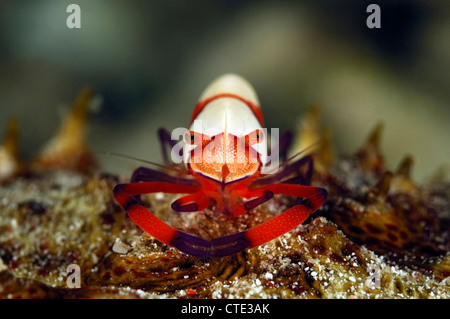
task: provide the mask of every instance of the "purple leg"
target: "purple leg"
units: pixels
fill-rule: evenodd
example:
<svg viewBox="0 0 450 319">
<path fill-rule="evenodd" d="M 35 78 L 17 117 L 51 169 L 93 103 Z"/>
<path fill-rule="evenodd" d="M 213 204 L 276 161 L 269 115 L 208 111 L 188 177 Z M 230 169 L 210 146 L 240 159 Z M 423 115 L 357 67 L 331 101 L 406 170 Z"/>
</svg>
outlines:
<svg viewBox="0 0 450 319">
<path fill-rule="evenodd" d="M 313 166 L 313 161 L 312 156 L 308 155 L 292 163 L 285 167 L 279 172 L 271 176 L 265 177 L 258 179 L 251 184 L 251 188 L 255 188 L 281 182 L 295 184 L 310 185 L 312 177 L 314 167 Z M 306 172 L 289 179 L 282 181 L 284 179 L 297 172 L 302 166 L 306 166 Z"/>
<path fill-rule="evenodd" d="M 198 204 L 194 202 L 192 203 L 182 205 L 178 200 L 176 201 L 175 201 L 171 204 L 171 208 L 175 211 L 180 212 L 194 212 L 199 210 Z"/>
<path fill-rule="evenodd" d="M 193 186 L 201 186 L 195 179 L 188 179 L 172 176 L 165 173 L 148 168 L 144 167 L 138 167 L 133 173 L 131 178 L 130 183 L 143 182 L 153 182 L 151 181 L 160 182 L 167 182 L 180 185 Z M 135 195 L 134 198 L 141 204 L 141 199 L 140 195 Z"/>
<path fill-rule="evenodd" d="M 212 249 L 211 253 L 210 251 L 211 256 L 220 257 L 231 255 L 239 252 L 250 246 L 250 242 L 245 238 L 246 231 L 234 234 L 218 238 L 211 241 Z M 216 247 L 226 246 L 221 248 Z"/>
<path fill-rule="evenodd" d="M 236 242 L 232 245 L 219 249 L 217 249 L 211 250 L 210 255 L 216 257 L 222 257 L 236 254 L 244 250 L 251 245 L 250 244 L 245 238 L 240 239 L 242 240 L 236 240 Z"/>
<path fill-rule="evenodd" d="M 291 144 L 292 139 L 292 135 L 291 131 L 287 131 L 283 133 L 279 140 L 278 147 L 278 152 L 282 162 L 286 161 L 287 157 L 288 150 Z M 269 155 L 271 155 L 271 150 L 269 150 Z"/>
<path fill-rule="evenodd" d="M 179 232 L 176 237 L 172 240 L 171 245 L 183 252 L 195 256 L 204 258 L 207 257 L 222 257 L 232 255 L 241 251 L 250 246 L 250 242 L 245 237 L 245 232 L 238 233 L 222 237 L 209 241 L 187 234 L 183 232 Z"/>
<path fill-rule="evenodd" d="M 297 184 L 309 186 L 311 183 L 313 172 L 314 166 L 313 161 L 311 156 L 307 156 L 303 158 L 300 160 L 305 160 L 298 168 L 306 163 L 307 166 L 306 171 L 303 176 L 302 174 L 301 174 L 285 181 L 282 183 Z"/>
<path fill-rule="evenodd" d="M 164 128 L 160 128 L 158 131 L 158 135 L 161 146 L 162 155 L 163 157 L 164 163 L 169 163 L 169 159 L 167 151 L 167 145 L 171 147 L 169 148 L 172 149 L 176 144 L 178 142 L 171 139 L 171 134 Z"/>
<path fill-rule="evenodd" d="M 285 181 L 285 183 L 291 183 L 304 185 L 309 186 L 311 183 L 314 167 L 312 156 L 307 155 L 286 167 L 286 172 L 281 177 L 283 178 L 297 172 L 301 167 L 306 166 L 306 172 Z"/>
<path fill-rule="evenodd" d="M 186 233 L 179 231 L 174 239 L 169 243 L 174 247 L 183 252 L 194 256 L 201 257 L 208 257 L 211 247 L 211 242 L 195 236 L 190 235 Z M 202 248 L 195 248 L 200 247 Z"/>
<path fill-rule="evenodd" d="M 291 131 L 287 131 L 283 133 L 283 134 L 280 138 L 279 148 L 280 156 L 283 162 L 287 160 L 287 156 L 288 150 L 291 144 L 292 140 L 292 133 Z"/>
<path fill-rule="evenodd" d="M 264 196 L 248 201 L 244 204 L 244 208 L 247 212 L 248 211 L 260 205 L 269 200 L 274 196 L 273 192 L 266 190 Z"/>
</svg>

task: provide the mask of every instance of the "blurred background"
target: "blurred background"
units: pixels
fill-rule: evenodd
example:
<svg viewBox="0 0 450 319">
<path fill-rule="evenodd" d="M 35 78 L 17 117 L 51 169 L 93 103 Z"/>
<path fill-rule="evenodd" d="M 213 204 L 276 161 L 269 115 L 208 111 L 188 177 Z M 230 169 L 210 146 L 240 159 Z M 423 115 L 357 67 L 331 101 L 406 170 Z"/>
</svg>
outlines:
<svg viewBox="0 0 450 319">
<path fill-rule="evenodd" d="M 187 127 L 191 113 L 203 89 L 214 79 L 223 73 L 234 72 L 246 77 L 257 91 L 265 115 L 267 127 L 295 130 L 299 118 L 314 104 L 322 108 L 322 124 L 332 129 L 336 149 L 343 155 L 354 152 L 378 122 L 385 124 L 382 146 L 389 168 L 395 169 L 406 153 L 415 157 L 414 179 L 422 180 L 432 175 L 438 166 L 450 164 L 450 1 L 317 0 L 311 1 L 251 0 L 182 1 L 66 0 L 13 1 L 2 0 L 0 4 L 0 135 L 5 129 L 8 117 L 14 115 L 20 119 L 22 157 L 31 158 L 54 133 L 80 89 L 86 86 L 94 88 L 102 102 L 100 107 L 92 110 L 89 121 L 88 142 L 93 151 L 117 152 L 159 162 L 161 158 L 156 132 L 162 125 L 170 131 L 177 127 Z M 139 163 L 101 155 L 103 166 L 109 171 L 130 173 Z M 367 5 L 377 3 L 381 9 L 381 29 L 370 29 L 366 27 Z M 67 29 L 67 5 L 75 3 L 81 7 L 81 29 Z"/>
</svg>

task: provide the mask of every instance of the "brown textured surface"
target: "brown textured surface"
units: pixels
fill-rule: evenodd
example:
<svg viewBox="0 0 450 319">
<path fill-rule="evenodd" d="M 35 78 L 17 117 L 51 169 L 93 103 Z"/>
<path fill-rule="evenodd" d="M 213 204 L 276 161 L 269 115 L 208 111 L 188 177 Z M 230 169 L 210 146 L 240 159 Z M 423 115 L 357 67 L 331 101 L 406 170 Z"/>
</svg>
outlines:
<svg viewBox="0 0 450 319">
<path fill-rule="evenodd" d="M 352 156 L 337 160 L 330 149 L 330 134 L 315 152 L 316 170 L 313 183 L 327 188 L 330 195 L 324 207 L 296 229 L 266 244 L 230 257 L 205 259 L 189 256 L 164 245 L 140 232 L 113 200 L 112 189 L 122 178 L 97 172 L 91 175 L 95 158 L 79 161 L 63 161 L 86 149 L 79 139 L 67 139 L 71 134 L 58 134 L 57 142 L 51 142 L 30 166 L 5 165 L 19 159 L 6 155 L 0 164 L 13 168 L 2 179 L 0 186 L 0 297 L 7 298 L 318 298 L 448 298 L 450 267 L 449 242 L 450 184 L 436 180 L 426 185 L 417 185 L 408 178 L 413 159 L 406 157 L 396 172 L 387 171 L 379 146 L 381 127 L 377 127 L 362 148 Z M 284 197 L 274 199 L 243 216 L 235 219 L 216 213 L 212 207 L 202 212 L 181 214 L 172 212 L 169 205 L 177 197 L 161 194 L 144 197 L 144 202 L 155 214 L 175 226 L 207 238 L 238 231 L 259 223 L 286 209 L 292 199 Z M 300 129 L 304 137 L 297 145 L 299 149 L 322 135 L 317 126 L 318 115 L 309 115 L 307 128 Z M 82 289 L 67 289 L 67 266 L 71 264 L 79 264 L 82 276 Z M 380 272 L 380 287 L 373 286 L 371 270 L 375 268 Z M 56 152 L 58 161 L 41 161 L 52 154 L 52 146 L 59 151 L 63 145 L 64 152 Z M 89 100 L 85 91 L 74 109 L 82 109 Z M 70 129 L 83 130 L 82 121 Z M 74 112 L 76 120 L 86 115 Z"/>
</svg>

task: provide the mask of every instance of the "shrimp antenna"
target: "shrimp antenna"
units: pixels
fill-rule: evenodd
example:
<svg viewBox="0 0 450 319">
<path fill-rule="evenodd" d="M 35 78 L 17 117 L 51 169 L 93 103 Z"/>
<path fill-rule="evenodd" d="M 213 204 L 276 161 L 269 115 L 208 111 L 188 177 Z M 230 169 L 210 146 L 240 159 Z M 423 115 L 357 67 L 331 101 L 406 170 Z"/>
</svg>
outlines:
<svg viewBox="0 0 450 319">
<path fill-rule="evenodd" d="M 280 166 L 284 166 L 297 157 L 302 154 L 304 154 L 309 151 L 316 147 L 322 143 L 323 143 L 323 140 L 318 140 L 307 147 L 301 150 L 290 157 L 283 162 Z"/>
<path fill-rule="evenodd" d="M 118 153 L 112 152 L 108 152 L 96 151 L 92 153 L 111 156 L 115 156 L 129 159 L 149 164 L 165 169 L 173 171 L 182 174 L 189 175 L 187 171 L 184 170 L 180 170 L 169 166 L 146 160 L 142 159 L 136 157 Z"/>
<path fill-rule="evenodd" d="M 289 163 L 290 162 L 302 154 L 304 154 L 316 147 L 323 142 L 323 139 L 321 139 L 313 143 L 307 147 L 294 154 L 294 155 L 290 157 L 280 164 L 279 163 L 279 168 L 282 168 L 288 165 Z"/>
</svg>

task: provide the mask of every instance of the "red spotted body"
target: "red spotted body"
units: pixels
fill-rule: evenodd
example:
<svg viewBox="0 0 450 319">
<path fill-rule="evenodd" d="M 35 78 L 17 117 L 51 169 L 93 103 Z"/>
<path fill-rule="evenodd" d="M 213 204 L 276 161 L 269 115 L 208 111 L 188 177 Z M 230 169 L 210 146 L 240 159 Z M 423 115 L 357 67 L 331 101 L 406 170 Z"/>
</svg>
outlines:
<svg viewBox="0 0 450 319">
<path fill-rule="evenodd" d="M 184 135 L 183 157 L 187 173 L 191 178 L 176 177 L 144 167 L 135 170 L 130 183 L 117 185 L 114 190 L 114 197 L 137 225 L 155 238 L 186 253 L 200 257 L 232 255 L 245 249 L 256 247 L 280 236 L 301 224 L 326 201 L 327 193 L 325 189 L 309 186 L 313 170 L 312 158 L 308 156 L 294 162 L 283 164 L 279 171 L 266 175 L 263 170 L 269 163 L 264 122 L 258 99 L 251 85 L 244 79 L 236 75 L 229 74 L 218 78 L 204 91 L 192 115 L 189 129 Z M 170 226 L 155 216 L 140 204 L 140 194 L 157 192 L 187 194 L 172 203 L 172 209 L 178 212 L 200 211 L 214 204 L 218 212 L 225 212 L 235 216 L 239 216 L 269 200 L 276 194 L 290 195 L 299 198 L 293 206 L 265 223 L 238 233 L 217 238 L 210 241 L 188 234 Z M 170 135 L 164 130 L 160 130 L 159 135 L 163 144 L 174 146 L 175 142 L 170 140 Z M 286 134 L 280 140 L 279 147 L 281 155 L 286 150 L 290 135 Z M 306 173 L 299 174 L 300 166 L 307 166 Z"/>
</svg>

